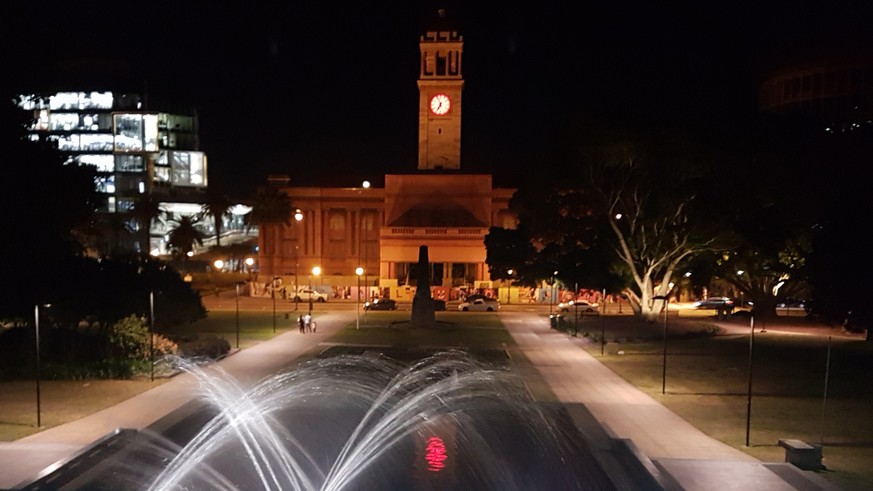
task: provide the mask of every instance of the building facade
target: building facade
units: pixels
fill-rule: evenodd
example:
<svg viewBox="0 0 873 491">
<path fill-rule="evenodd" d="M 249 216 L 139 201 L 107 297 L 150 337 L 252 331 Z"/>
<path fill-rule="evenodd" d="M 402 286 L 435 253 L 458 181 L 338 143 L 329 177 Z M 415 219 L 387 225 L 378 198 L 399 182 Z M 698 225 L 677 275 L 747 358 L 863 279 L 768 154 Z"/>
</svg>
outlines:
<svg viewBox="0 0 873 491">
<path fill-rule="evenodd" d="M 152 221 L 148 244 L 144 243 L 145 233 L 135 233 L 110 248 L 159 255 L 168 254 L 166 236 L 171 219 L 199 213 L 208 184 L 207 155 L 199 149 L 197 113 L 183 114 L 147 110 L 141 95 L 106 91 L 69 91 L 46 95 L 19 95 L 18 107 L 33 114 L 33 123 L 27 128 L 29 139 L 50 141 L 65 156 L 67 165 L 90 165 L 96 168 L 98 175 L 96 185 L 97 191 L 105 195 L 105 206 L 97 211 L 103 218 L 127 216 L 125 226 L 127 230 L 138 231 L 141 225 L 129 215 L 137 202 L 143 195 L 150 195 L 159 204 L 165 219 Z M 233 223 L 242 223 L 241 218 L 230 216 L 227 229 L 231 229 Z M 118 220 L 106 219 L 109 224 Z"/>
<path fill-rule="evenodd" d="M 484 238 L 491 226 L 514 228 L 517 222 L 508 209 L 508 201 L 516 189 L 494 187 L 490 174 L 469 174 L 461 171 L 462 71 L 463 37 L 451 28 L 426 31 L 420 39 L 419 105 L 419 145 L 417 169 L 413 173 L 385 175 L 383 188 L 364 186 L 350 188 L 306 187 L 289 186 L 288 178 L 277 176 L 270 183 L 285 192 L 300 213 L 290 226 L 264 225 L 259 232 L 259 272 L 265 278 L 282 277 L 285 284 L 331 287 L 334 292 L 363 285 L 369 289 L 368 294 L 380 294 L 403 298 L 414 291 L 413 265 L 418 263 L 419 246 L 428 246 L 432 286 L 443 295 L 452 296 L 462 289 L 491 287 Z M 311 273 L 316 266 L 320 272 L 314 279 Z M 363 267 L 363 275 L 357 277 L 355 270 Z"/>
</svg>

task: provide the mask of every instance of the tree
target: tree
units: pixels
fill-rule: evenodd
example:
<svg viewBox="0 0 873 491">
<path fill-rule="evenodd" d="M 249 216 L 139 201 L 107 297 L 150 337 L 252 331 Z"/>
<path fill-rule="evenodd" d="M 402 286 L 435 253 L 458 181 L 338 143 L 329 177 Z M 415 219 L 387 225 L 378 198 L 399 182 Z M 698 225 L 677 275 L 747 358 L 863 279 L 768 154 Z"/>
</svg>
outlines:
<svg viewBox="0 0 873 491">
<path fill-rule="evenodd" d="M 507 229 L 499 227 L 491 227 L 484 240 L 486 248 L 486 261 L 492 279 L 507 279 L 514 278 L 519 284 L 533 287 L 542 275 L 538 273 L 537 251 L 530 241 L 528 233 L 521 229 Z M 512 270 L 512 275 L 508 272 Z"/>
<path fill-rule="evenodd" d="M 50 303 L 58 272 L 65 263 L 84 252 L 78 231 L 88 226 L 103 201 L 93 185 L 97 170 L 92 166 L 65 165 L 64 160 L 51 142 L 25 140 L 24 129 L 29 122 L 27 115 L 8 100 L 0 102 L 0 138 L 4 151 L 0 159 L 5 173 L 0 182 L 0 206 L 4 211 L 4 228 L 7 232 L 0 243 L 0 254 L 4 258 L 3 281 L 0 290 L 0 313 L 12 316 L 30 316 L 35 303 Z"/>
<path fill-rule="evenodd" d="M 141 246 L 146 254 L 149 252 L 151 226 L 156 220 L 160 221 L 163 219 L 164 213 L 160 206 L 160 202 L 151 193 L 146 193 L 141 195 L 136 201 L 130 213 L 138 225 Z"/>
<path fill-rule="evenodd" d="M 644 135 L 600 133 L 580 148 L 580 165 L 565 168 L 560 174 L 560 181 L 551 183 L 545 189 L 535 184 L 517 192 L 510 205 L 531 235 L 530 239 L 541 253 L 550 252 L 558 264 L 575 255 L 574 264 L 579 265 L 586 251 L 599 251 L 589 255 L 600 263 L 588 262 L 587 267 L 609 274 L 619 285 L 622 277 L 630 279 L 623 291 L 635 313 L 653 321 L 665 302 L 656 298 L 670 295 L 675 273 L 695 254 L 725 247 L 731 235 L 706 218 L 704 212 L 710 203 L 706 198 L 710 184 L 706 178 L 717 160 L 711 154 L 681 135 L 660 134 Z M 605 250 L 611 251 L 615 262 L 606 259 Z"/>
<path fill-rule="evenodd" d="M 193 251 L 195 245 L 202 246 L 206 235 L 200 227 L 196 217 L 188 215 L 184 215 L 177 219 L 170 220 L 176 225 L 169 231 L 169 236 L 168 245 L 173 248 L 175 252 L 185 258 Z"/>
<path fill-rule="evenodd" d="M 292 217 L 295 210 L 287 193 L 273 186 L 261 187 L 257 192 L 248 217 L 248 227 L 258 226 L 260 230 L 260 245 L 265 252 L 264 245 L 269 242 L 263 239 L 268 234 L 274 235 L 274 243 L 279 244 L 278 238 L 279 230 L 292 224 Z"/>
<path fill-rule="evenodd" d="M 230 211 L 234 204 L 228 196 L 222 191 L 215 187 L 210 187 L 206 194 L 206 200 L 201 209 L 203 215 L 211 217 L 214 223 L 214 228 L 216 236 L 216 247 L 221 247 L 220 239 L 223 227 L 223 218 L 230 215 Z"/>
</svg>

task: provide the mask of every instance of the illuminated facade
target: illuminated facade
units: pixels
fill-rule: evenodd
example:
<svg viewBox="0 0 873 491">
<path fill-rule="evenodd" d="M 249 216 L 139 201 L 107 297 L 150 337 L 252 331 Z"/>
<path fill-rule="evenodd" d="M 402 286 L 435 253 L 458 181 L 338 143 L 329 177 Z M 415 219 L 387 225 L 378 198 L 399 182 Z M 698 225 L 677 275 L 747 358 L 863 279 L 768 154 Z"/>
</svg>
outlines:
<svg viewBox="0 0 873 491">
<path fill-rule="evenodd" d="M 198 150 L 197 115 L 184 115 L 144 110 L 140 95 L 93 91 L 59 92 L 46 97 L 29 95 L 19 96 L 19 108 L 33 113 L 34 121 L 28 129 L 30 139 L 51 141 L 65 157 L 67 165 L 94 165 L 98 171 L 97 190 L 106 195 L 106 206 L 97 212 L 104 214 L 121 214 L 130 212 L 143 193 L 153 195 L 166 213 L 171 214 L 201 202 L 208 184 L 206 155 Z M 126 245 L 131 251 L 167 253 L 163 237 L 165 225 L 157 220 L 153 226 L 151 243 L 147 246 L 134 241 Z M 131 219 L 127 226 L 134 230 L 139 226 Z"/>
<path fill-rule="evenodd" d="M 463 79 L 461 69 L 463 38 L 454 30 L 433 30 L 425 33 L 420 40 L 421 59 L 419 81 L 419 153 L 417 173 L 385 175 L 383 187 L 325 188 L 289 186 L 288 177 L 276 176 L 270 183 L 288 194 L 294 207 L 302 211 L 302 219 L 289 226 L 262 226 L 259 235 L 259 265 L 261 274 L 267 277 L 282 276 L 286 284 L 309 282 L 309 273 L 315 265 L 321 268 L 321 275 L 312 282 L 323 287 L 355 287 L 359 279 L 354 272 L 359 265 L 366 271 L 359 284 L 380 288 L 380 292 L 396 298 L 412 298 L 412 266 L 418 262 L 419 246 L 428 245 L 432 284 L 441 296 L 451 297 L 461 287 L 490 288 L 484 239 L 491 226 L 514 228 L 517 223 L 507 206 L 515 189 L 493 187 L 491 174 L 464 174 L 460 169 L 461 128 Z"/>
</svg>

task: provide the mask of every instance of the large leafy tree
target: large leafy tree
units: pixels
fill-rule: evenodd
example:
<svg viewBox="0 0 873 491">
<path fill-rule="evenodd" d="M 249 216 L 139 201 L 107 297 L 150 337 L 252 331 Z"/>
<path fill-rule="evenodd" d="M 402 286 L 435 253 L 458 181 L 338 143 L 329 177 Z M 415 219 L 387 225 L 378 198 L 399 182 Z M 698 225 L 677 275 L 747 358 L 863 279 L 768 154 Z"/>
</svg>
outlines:
<svg viewBox="0 0 873 491">
<path fill-rule="evenodd" d="M 512 229 L 507 229 L 499 227 L 491 227 L 484 240 L 486 248 L 486 261 L 492 279 L 515 279 L 519 284 L 527 286 L 534 286 L 540 278 L 544 277 L 541 264 L 538 260 L 537 251 L 529 239 L 529 234 L 520 228 Z"/>
<path fill-rule="evenodd" d="M 267 186 L 259 189 L 254 198 L 251 211 L 248 216 L 248 227 L 259 226 L 260 246 L 265 252 L 264 246 L 268 243 L 279 244 L 279 234 L 282 228 L 292 225 L 293 214 L 295 210 L 289 196 L 283 191 L 274 186 Z M 268 241 L 263 238 L 268 235 L 273 235 L 274 241 Z"/>
<path fill-rule="evenodd" d="M 27 115 L 5 99 L 0 105 L 0 141 L 4 150 L 0 159 L 5 173 L 0 181 L 0 206 L 4 211 L 4 228 L 7 232 L 0 243 L 0 256 L 4 261 L 3 273 L 4 281 L 0 282 L 0 309 L 4 314 L 29 316 L 35 303 L 49 302 L 56 291 L 63 284 L 58 279 L 58 271 L 63 271 L 65 262 L 84 252 L 76 230 L 87 228 L 102 200 L 94 188 L 96 169 L 91 166 L 64 165 L 62 157 L 50 143 L 42 141 L 33 142 L 24 139 L 24 125 L 28 123 Z"/>
<path fill-rule="evenodd" d="M 611 275 L 618 284 L 622 277 L 630 279 L 623 291 L 636 314 L 652 319 L 660 312 L 678 271 L 694 255 L 705 251 L 722 249 L 729 242 L 730 234 L 719 226 L 721 220 L 707 219 L 705 212 L 713 196 L 706 192 L 712 187 L 707 178 L 717 162 L 712 155 L 686 138 L 675 135 L 644 135 L 625 133 L 599 134 L 581 147 L 579 164 L 563 170 L 558 181 L 543 187 L 527 187 L 514 195 L 511 205 L 540 252 L 555 256 L 553 263 L 560 264 L 575 256 L 571 264 L 582 266 L 580 259 L 589 256 L 588 269 Z"/>
</svg>

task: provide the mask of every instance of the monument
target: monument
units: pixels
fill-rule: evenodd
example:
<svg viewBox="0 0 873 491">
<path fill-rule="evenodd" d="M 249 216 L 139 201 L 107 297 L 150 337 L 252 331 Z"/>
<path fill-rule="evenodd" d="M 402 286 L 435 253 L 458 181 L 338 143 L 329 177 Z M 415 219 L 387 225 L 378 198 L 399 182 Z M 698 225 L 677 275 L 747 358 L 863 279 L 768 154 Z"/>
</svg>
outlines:
<svg viewBox="0 0 873 491">
<path fill-rule="evenodd" d="M 412 312 L 409 327 L 414 328 L 419 328 L 436 327 L 435 308 L 431 293 L 430 269 L 428 257 L 428 250 L 427 246 L 423 245 L 419 247 L 419 259 L 415 269 L 415 277 L 417 281 L 417 285 L 412 304 Z"/>
</svg>

